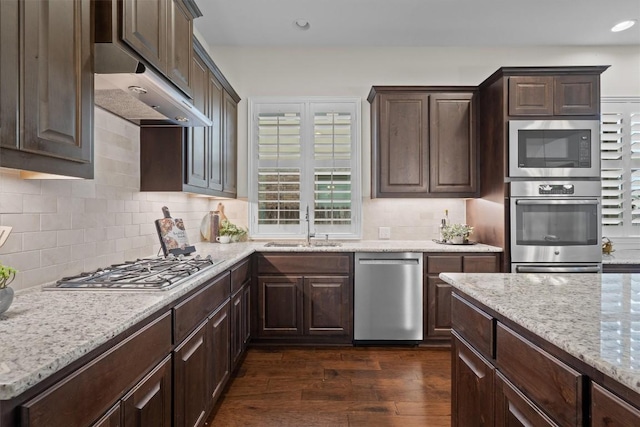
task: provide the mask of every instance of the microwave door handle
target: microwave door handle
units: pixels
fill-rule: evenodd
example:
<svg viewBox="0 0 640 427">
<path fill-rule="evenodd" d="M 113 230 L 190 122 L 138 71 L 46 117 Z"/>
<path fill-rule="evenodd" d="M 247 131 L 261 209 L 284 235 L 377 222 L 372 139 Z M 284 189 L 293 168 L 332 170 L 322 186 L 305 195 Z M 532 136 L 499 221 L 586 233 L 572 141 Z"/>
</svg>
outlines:
<svg viewBox="0 0 640 427">
<path fill-rule="evenodd" d="M 566 266 L 562 267 L 542 266 L 537 267 L 535 266 L 516 266 L 516 272 L 519 273 L 600 273 L 600 266 Z"/>
<path fill-rule="evenodd" d="M 600 202 L 597 200 L 562 200 L 526 200 L 518 199 L 515 201 L 516 205 L 546 205 L 555 204 L 578 205 L 598 205 Z"/>
</svg>

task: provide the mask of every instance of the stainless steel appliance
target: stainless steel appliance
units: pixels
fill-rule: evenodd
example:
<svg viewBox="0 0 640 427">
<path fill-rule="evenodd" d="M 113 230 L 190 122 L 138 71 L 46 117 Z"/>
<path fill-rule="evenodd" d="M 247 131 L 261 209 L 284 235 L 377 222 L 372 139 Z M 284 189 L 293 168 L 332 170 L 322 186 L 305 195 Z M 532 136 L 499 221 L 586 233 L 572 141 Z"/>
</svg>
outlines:
<svg viewBox="0 0 640 427">
<path fill-rule="evenodd" d="M 47 290 L 61 290 L 65 289 L 82 290 L 127 290 L 160 291 L 170 289 L 178 285 L 190 277 L 223 261 L 221 260 L 214 260 L 209 256 L 205 257 L 197 256 L 193 257 L 175 256 L 171 255 L 166 257 L 143 259 L 114 265 L 88 273 L 82 273 L 78 275 L 61 279 L 56 284 L 43 288 Z"/>
<path fill-rule="evenodd" d="M 542 178 L 546 177 L 599 178 L 601 173 L 600 166 L 600 122 L 596 120 L 510 120 L 509 125 L 509 169 L 508 176 L 514 178 Z"/>
<path fill-rule="evenodd" d="M 574 267 L 579 267 L 576 272 L 587 266 L 591 270 L 601 267 L 602 260 L 601 247 L 601 197 L 600 180 L 584 181 L 516 181 L 510 183 L 510 215 L 511 231 L 510 235 L 512 271 L 523 271 L 528 267 L 535 267 L 539 271 L 541 267 L 548 266 L 558 268 L 563 267 L 565 273 Z"/>
<path fill-rule="evenodd" d="M 395 342 L 416 343 L 423 340 L 423 262 L 421 253 L 356 253 L 354 277 L 355 282 L 354 297 L 354 339 L 355 343 L 374 342 Z"/>
</svg>

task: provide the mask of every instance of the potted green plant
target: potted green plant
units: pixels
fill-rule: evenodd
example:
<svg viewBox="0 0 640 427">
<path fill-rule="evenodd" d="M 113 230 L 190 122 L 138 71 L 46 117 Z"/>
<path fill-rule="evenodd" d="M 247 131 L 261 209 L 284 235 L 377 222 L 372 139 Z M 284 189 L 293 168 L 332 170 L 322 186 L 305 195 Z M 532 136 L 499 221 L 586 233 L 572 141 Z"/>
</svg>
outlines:
<svg viewBox="0 0 640 427">
<path fill-rule="evenodd" d="M 450 242 L 454 244 L 463 244 L 468 243 L 468 238 L 473 232 L 473 227 L 466 224 L 450 224 L 443 227 L 442 231 L 443 237 L 445 241 Z"/>
<path fill-rule="evenodd" d="M 14 292 L 12 288 L 8 286 L 15 278 L 17 271 L 13 268 L 0 264 L 0 314 L 4 313 L 10 306 L 13 300 L 14 296 Z"/>
<path fill-rule="evenodd" d="M 247 230 L 232 223 L 226 219 L 221 221 L 218 233 L 220 237 L 221 236 L 229 236 L 231 240 L 236 242 L 239 241 L 246 236 Z"/>
</svg>

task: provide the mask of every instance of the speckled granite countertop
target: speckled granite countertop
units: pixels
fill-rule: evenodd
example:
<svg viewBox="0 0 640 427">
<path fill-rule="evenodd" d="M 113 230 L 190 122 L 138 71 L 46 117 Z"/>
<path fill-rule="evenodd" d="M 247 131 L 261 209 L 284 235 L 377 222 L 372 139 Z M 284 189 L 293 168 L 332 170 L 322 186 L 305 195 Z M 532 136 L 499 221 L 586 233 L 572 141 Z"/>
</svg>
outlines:
<svg viewBox="0 0 640 427">
<path fill-rule="evenodd" d="M 484 245 L 440 245 L 430 241 L 365 241 L 344 243 L 340 247 L 282 248 L 278 247 L 264 248 L 265 242 L 256 242 L 225 244 L 196 243 L 197 254 L 225 260 L 176 287 L 165 291 L 87 291 L 44 291 L 39 287 L 17 292 L 13 303 L 9 310 L 0 316 L 0 400 L 6 400 L 18 395 L 140 321 L 184 295 L 210 278 L 228 269 L 237 262 L 257 251 L 274 252 L 354 252 L 363 251 L 382 252 L 405 251 L 430 252 L 502 252 L 500 248 Z"/>
<path fill-rule="evenodd" d="M 640 350 L 637 346 L 640 317 L 640 274 L 485 274 L 441 273 L 440 277 L 464 293 L 601 372 L 640 394 Z"/>
</svg>

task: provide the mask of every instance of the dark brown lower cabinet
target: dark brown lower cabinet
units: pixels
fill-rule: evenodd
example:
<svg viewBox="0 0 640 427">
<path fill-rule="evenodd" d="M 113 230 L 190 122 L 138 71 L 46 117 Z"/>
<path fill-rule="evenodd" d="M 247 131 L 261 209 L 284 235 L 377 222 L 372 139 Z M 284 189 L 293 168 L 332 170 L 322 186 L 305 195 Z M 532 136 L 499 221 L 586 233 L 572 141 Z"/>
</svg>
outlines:
<svg viewBox="0 0 640 427">
<path fill-rule="evenodd" d="M 209 403 L 209 396 L 206 378 L 203 374 L 207 370 L 208 356 L 206 341 L 207 337 L 207 324 L 206 320 L 187 338 L 174 350 L 174 375 L 175 381 L 174 404 L 174 427 L 192 427 L 201 425 L 204 421 Z"/>
<path fill-rule="evenodd" d="M 172 423 L 172 371 L 171 356 L 168 356 L 132 390 L 122 398 L 122 411 L 123 427 L 146 427 L 150 426 L 159 427 L 171 427 Z"/>
<path fill-rule="evenodd" d="M 92 427 L 121 427 L 121 406 L 119 401 L 118 404 L 108 411 L 102 418 L 92 425 Z"/>
<path fill-rule="evenodd" d="M 495 369 L 489 362 L 454 333 L 452 343 L 452 401 L 452 426 L 494 426 L 494 381 Z"/>
<path fill-rule="evenodd" d="M 351 299 L 350 295 L 349 276 L 313 276 L 304 278 L 304 313 L 305 317 L 304 326 L 304 333 L 310 335 L 332 335 L 349 336 L 351 328 L 351 312 L 350 307 Z"/>
<path fill-rule="evenodd" d="M 450 342 L 451 336 L 451 302 L 452 286 L 439 278 L 439 274 L 443 272 L 488 273 L 500 272 L 500 253 L 485 254 L 471 253 L 458 254 L 446 253 L 426 253 L 425 258 L 424 301 L 424 338 L 426 343 L 437 344 L 446 344 Z"/>
<path fill-rule="evenodd" d="M 592 382 L 591 389 L 591 423 L 592 427 L 608 427 L 613 426 L 628 427 L 632 427 L 640 425 L 640 410 L 632 406 L 604 388 Z"/>
<path fill-rule="evenodd" d="M 295 337 L 311 342 L 316 337 L 329 338 L 334 337 L 342 342 L 351 341 L 352 333 L 352 293 L 351 278 L 347 276 L 258 276 L 258 337 L 263 338 L 282 338 Z"/>
<path fill-rule="evenodd" d="M 244 286 L 233 295 L 232 294 L 230 311 L 231 321 L 231 365 L 233 370 L 240 360 L 245 350 L 249 338 L 250 324 L 250 289 L 249 282 L 246 282 Z"/>
<path fill-rule="evenodd" d="M 222 392 L 224 386 L 230 375 L 231 364 L 230 359 L 230 314 L 229 303 L 226 302 L 210 317 L 208 330 L 210 347 L 208 352 L 209 358 L 209 367 L 207 371 L 209 374 L 209 396 L 212 401 L 216 401 Z"/>
<path fill-rule="evenodd" d="M 499 372 L 497 371 L 495 385 L 495 426 L 506 427 L 551 426 L 558 426 L 552 421 L 537 408 L 535 404 L 528 399 Z"/>
</svg>

